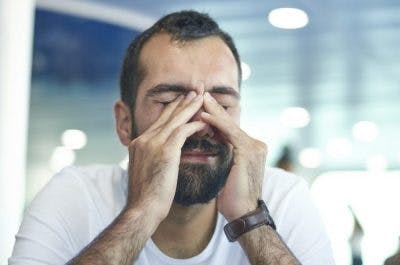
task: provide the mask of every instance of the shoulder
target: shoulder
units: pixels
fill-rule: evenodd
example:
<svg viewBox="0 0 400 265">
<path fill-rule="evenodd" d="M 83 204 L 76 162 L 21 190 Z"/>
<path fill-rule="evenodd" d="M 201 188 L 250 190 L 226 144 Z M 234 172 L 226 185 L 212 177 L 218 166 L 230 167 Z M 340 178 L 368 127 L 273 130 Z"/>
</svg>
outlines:
<svg viewBox="0 0 400 265">
<path fill-rule="evenodd" d="M 105 201 L 110 198 L 116 197 L 115 194 L 121 194 L 118 190 L 116 183 L 120 183 L 117 179 L 122 179 L 123 171 L 114 166 L 102 166 L 96 165 L 88 167 L 67 167 L 55 174 L 40 192 L 36 196 L 25 213 L 23 221 L 18 232 L 12 261 L 17 263 L 22 260 L 31 260 L 40 258 L 55 264 L 63 264 L 90 242 L 110 221 L 114 215 L 114 211 L 117 200 Z M 106 189 L 106 185 L 111 186 Z M 109 192 L 104 192 L 108 188 Z"/>
<path fill-rule="evenodd" d="M 292 173 L 276 168 L 266 168 L 263 185 L 262 197 L 266 202 L 271 213 L 278 218 L 285 216 L 288 212 L 293 211 L 292 207 L 296 204 L 296 207 L 307 208 L 310 201 L 309 198 L 309 190 L 307 182 L 301 177 Z"/>
<path fill-rule="evenodd" d="M 94 186 L 101 190 L 114 186 L 119 184 L 126 179 L 126 171 L 117 165 L 105 165 L 98 164 L 82 167 L 72 166 L 64 168 L 61 172 L 54 176 L 54 178 L 75 178 L 85 186 Z"/>
<path fill-rule="evenodd" d="M 55 205 L 55 207 L 60 207 L 60 205 L 70 206 L 78 204 L 87 206 L 94 205 L 103 206 L 100 208 L 109 207 L 114 208 L 118 207 L 123 200 L 124 194 L 126 176 L 126 172 L 117 165 L 93 165 L 84 167 L 70 166 L 65 168 L 58 173 L 54 175 L 41 191 L 36 196 L 31 204 L 31 208 L 41 208 L 45 205 Z"/>
<path fill-rule="evenodd" d="M 263 184 L 263 196 L 270 196 L 274 193 L 278 193 L 282 195 L 286 195 L 295 189 L 308 189 L 308 185 L 306 181 L 301 177 L 292 173 L 283 170 L 278 168 L 267 167 L 265 172 Z"/>
<path fill-rule="evenodd" d="M 124 174 L 125 170 L 117 165 L 112 165 L 94 164 L 96 165 L 84 166 L 70 166 L 66 167 L 56 174 L 53 178 L 64 178 L 73 177 L 88 180 L 94 182 L 98 182 L 103 181 L 108 179 L 109 180 L 121 178 Z"/>
<path fill-rule="evenodd" d="M 81 167 L 75 166 L 70 166 L 65 168 L 55 175 L 53 177 L 48 184 L 47 187 L 62 184 L 67 184 L 75 186 L 75 188 L 88 189 L 95 189 L 102 193 L 103 192 L 110 192 L 110 189 L 120 188 L 122 184 L 126 179 L 126 171 L 117 165 L 104 165 L 96 164 L 98 165 L 93 165 Z"/>
<path fill-rule="evenodd" d="M 111 214 L 112 217 L 121 210 L 124 204 L 127 191 L 127 182 L 128 184 L 127 172 L 118 165 L 102 165 L 98 164 L 84 167 L 68 167 L 63 170 L 60 175 L 71 176 L 75 177 L 84 191 L 88 196 L 91 204 L 96 205 L 100 211 L 107 211 L 107 213 L 101 213 L 107 216 Z M 59 177 L 63 176 L 56 176 Z"/>
</svg>

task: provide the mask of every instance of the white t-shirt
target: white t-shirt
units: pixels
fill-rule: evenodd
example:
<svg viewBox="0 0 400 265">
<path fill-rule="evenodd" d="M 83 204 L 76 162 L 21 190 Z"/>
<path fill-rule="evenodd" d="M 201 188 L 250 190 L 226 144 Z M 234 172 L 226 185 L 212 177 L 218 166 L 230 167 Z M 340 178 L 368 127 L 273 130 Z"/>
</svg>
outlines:
<svg viewBox="0 0 400 265">
<path fill-rule="evenodd" d="M 103 230 L 112 222 L 121 211 L 126 202 L 128 177 L 127 172 L 118 166 L 97 165 L 85 168 L 71 167 L 66 168 L 56 175 L 52 179 L 36 197 L 27 210 L 19 231 L 16 237 L 16 242 L 12 256 L 9 260 L 9 265 L 64 264 L 74 257 Z M 301 178 L 278 169 L 267 168 L 263 189 L 263 198 L 267 205 L 276 224 L 278 232 L 291 250 L 303 265 L 329 265 L 334 263 L 329 241 L 316 208 L 310 197 L 307 185 Z M 219 213 L 215 230 L 211 240 L 203 251 L 198 255 L 188 259 L 174 259 L 167 256 L 159 250 L 152 240 L 148 240 L 134 265 L 163 265 L 168 264 L 181 265 L 221 265 L 225 264 L 234 265 L 245 265 L 249 263 L 243 250 L 237 242 L 229 243 L 223 232 L 223 227 L 227 221 Z"/>
</svg>

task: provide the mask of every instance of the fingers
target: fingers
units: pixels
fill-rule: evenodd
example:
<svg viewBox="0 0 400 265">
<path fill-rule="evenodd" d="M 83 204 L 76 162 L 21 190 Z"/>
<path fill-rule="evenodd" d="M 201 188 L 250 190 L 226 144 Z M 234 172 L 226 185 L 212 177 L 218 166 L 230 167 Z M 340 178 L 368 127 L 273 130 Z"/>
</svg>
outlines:
<svg viewBox="0 0 400 265">
<path fill-rule="evenodd" d="M 204 107 L 206 112 L 201 113 L 201 116 L 204 121 L 210 124 L 215 127 L 222 132 L 225 137 L 235 146 L 243 137 L 244 132 L 240 129 L 230 116 L 225 110 L 207 91 L 204 95 Z"/>
<path fill-rule="evenodd" d="M 192 99 L 196 96 L 196 92 L 190 91 L 186 96 L 182 95 L 178 96 L 174 101 L 167 105 L 167 106 L 163 111 L 160 116 L 141 136 L 142 138 L 146 139 L 150 139 L 160 134 L 161 131 L 165 125 L 170 119 L 174 117 L 175 113 L 180 111 L 181 110 L 190 103 Z M 164 137 L 164 142 L 166 138 L 167 137 Z"/>
<path fill-rule="evenodd" d="M 205 122 L 199 121 L 193 121 L 195 122 L 190 122 L 182 125 L 174 129 L 174 130 L 168 138 L 166 142 L 166 146 L 167 145 L 175 148 L 178 147 L 180 151 L 186 139 L 195 133 L 204 129 L 207 125 Z"/>
<path fill-rule="evenodd" d="M 229 115 L 226 111 L 215 99 L 216 98 L 212 97 L 210 93 L 206 92 L 205 94 L 204 92 L 204 106 L 206 111 L 211 114 L 219 117 L 226 118 L 226 119 L 231 117 Z"/>
<path fill-rule="evenodd" d="M 167 122 L 178 112 L 183 108 L 189 104 L 196 96 L 196 93 L 193 91 L 191 91 L 185 95 L 181 95 L 174 101 L 167 106 L 158 120 L 158 121 L 155 126 L 161 126 L 165 124 Z"/>
<path fill-rule="evenodd" d="M 193 92 L 190 92 L 187 96 L 182 102 L 175 110 L 170 116 L 170 120 L 166 122 L 162 129 L 160 131 L 158 135 L 162 138 L 166 140 L 176 128 L 188 122 L 196 113 L 201 107 L 203 103 L 203 95 L 197 95 Z"/>
<path fill-rule="evenodd" d="M 147 130 L 148 131 L 152 131 L 157 128 L 164 124 L 164 123 L 169 120 L 171 115 L 182 101 L 185 97 L 184 95 L 180 95 L 172 102 L 166 107 L 160 116 Z"/>
</svg>

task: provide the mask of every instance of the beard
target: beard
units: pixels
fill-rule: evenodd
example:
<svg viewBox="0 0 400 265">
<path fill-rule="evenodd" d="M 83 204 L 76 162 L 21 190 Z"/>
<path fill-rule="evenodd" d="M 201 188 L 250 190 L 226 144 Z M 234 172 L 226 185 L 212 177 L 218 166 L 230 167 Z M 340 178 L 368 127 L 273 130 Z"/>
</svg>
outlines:
<svg viewBox="0 0 400 265">
<path fill-rule="evenodd" d="M 182 152 L 188 150 L 196 149 L 205 152 L 216 154 L 216 160 L 214 164 L 198 163 L 180 163 L 178 177 L 177 185 L 174 202 L 184 206 L 189 206 L 200 203 L 204 204 L 215 198 L 224 186 L 228 177 L 232 163 L 232 155 L 229 147 L 225 144 L 213 144 L 205 139 L 201 139 L 187 138 L 182 148 Z"/>
<path fill-rule="evenodd" d="M 208 152 L 216 154 L 215 164 L 197 163 L 180 163 L 179 168 L 176 192 L 174 198 L 174 202 L 186 207 L 196 204 L 205 204 L 217 197 L 218 193 L 222 190 L 227 180 L 232 164 L 232 152 L 227 144 L 218 143 L 214 144 L 207 139 L 191 138 L 187 138 L 182 148 L 181 152 L 194 149 L 204 152 Z M 136 138 L 139 134 L 134 126 L 132 129 L 131 139 Z"/>
</svg>

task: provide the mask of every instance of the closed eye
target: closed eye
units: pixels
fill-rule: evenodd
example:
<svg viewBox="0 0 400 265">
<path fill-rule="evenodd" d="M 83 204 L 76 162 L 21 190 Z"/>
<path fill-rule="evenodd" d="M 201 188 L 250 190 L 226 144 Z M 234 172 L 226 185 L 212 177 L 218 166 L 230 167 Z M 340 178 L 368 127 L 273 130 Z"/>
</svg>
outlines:
<svg viewBox="0 0 400 265">
<path fill-rule="evenodd" d="M 231 95 L 215 93 L 212 93 L 212 95 L 216 100 L 220 106 L 221 106 L 226 110 L 227 110 L 238 105 L 239 102 L 237 98 L 231 96 Z"/>
<path fill-rule="evenodd" d="M 166 106 L 174 101 L 174 100 L 170 101 L 157 101 L 157 103 L 162 104 L 164 106 Z M 221 107 L 222 107 L 226 110 L 231 107 L 229 106 L 221 105 Z"/>
<path fill-rule="evenodd" d="M 173 100 L 171 101 L 157 101 L 157 103 L 159 103 L 163 105 L 163 106 L 167 106 L 169 104 L 173 102 Z"/>
<path fill-rule="evenodd" d="M 170 100 L 172 101 L 157 101 L 157 103 L 159 103 L 163 105 L 164 106 L 166 106 L 174 101 L 175 100 Z M 231 107 L 229 106 L 221 105 L 221 107 L 222 107 L 226 110 Z"/>
<path fill-rule="evenodd" d="M 180 95 L 175 95 L 172 97 L 170 96 L 158 99 L 158 101 L 156 98 L 155 102 L 164 105 L 162 106 L 166 106 L 171 103 L 175 101 L 179 96 Z"/>
</svg>

